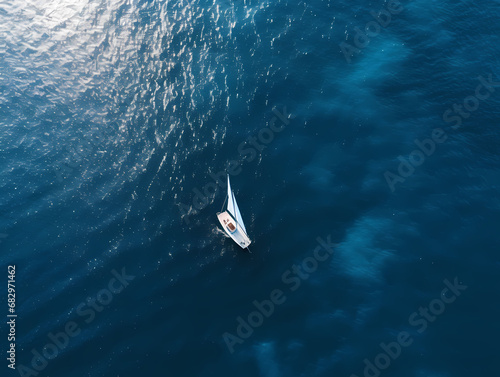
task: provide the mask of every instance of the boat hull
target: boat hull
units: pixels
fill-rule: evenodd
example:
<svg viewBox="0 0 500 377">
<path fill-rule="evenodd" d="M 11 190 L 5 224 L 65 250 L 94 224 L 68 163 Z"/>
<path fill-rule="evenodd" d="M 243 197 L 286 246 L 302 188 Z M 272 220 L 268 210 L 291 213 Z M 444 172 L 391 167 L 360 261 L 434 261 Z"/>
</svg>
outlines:
<svg viewBox="0 0 500 377">
<path fill-rule="evenodd" d="M 217 213 L 217 216 L 226 234 L 232 238 L 240 247 L 244 249 L 248 247 L 251 243 L 251 241 L 248 237 L 245 232 L 242 228 L 233 218 L 227 211 L 221 213 Z"/>
</svg>

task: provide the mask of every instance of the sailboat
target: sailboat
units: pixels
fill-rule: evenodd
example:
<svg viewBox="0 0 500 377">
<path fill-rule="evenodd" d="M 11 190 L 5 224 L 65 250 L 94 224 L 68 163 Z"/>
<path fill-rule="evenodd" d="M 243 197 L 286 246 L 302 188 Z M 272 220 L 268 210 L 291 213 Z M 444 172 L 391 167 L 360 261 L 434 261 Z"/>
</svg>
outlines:
<svg viewBox="0 0 500 377">
<path fill-rule="evenodd" d="M 233 192 L 230 185 L 229 175 L 227 175 L 227 209 L 223 212 L 218 212 L 217 216 L 226 234 L 232 238 L 241 248 L 245 249 L 252 243 L 248 236 Z M 225 201 L 223 207 L 224 207 Z"/>
</svg>

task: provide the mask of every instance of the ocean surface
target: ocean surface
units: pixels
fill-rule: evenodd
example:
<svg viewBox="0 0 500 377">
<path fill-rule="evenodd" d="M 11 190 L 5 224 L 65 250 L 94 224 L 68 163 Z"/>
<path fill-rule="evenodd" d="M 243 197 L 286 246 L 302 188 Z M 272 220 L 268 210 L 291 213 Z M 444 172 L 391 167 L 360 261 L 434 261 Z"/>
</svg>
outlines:
<svg viewBox="0 0 500 377">
<path fill-rule="evenodd" d="M 443 377 L 498 376 L 500 296 L 499 292 L 500 158 L 500 5 L 499 1 L 364 0 L 121 1 L 15 0 L 0 2 L 0 251 L 1 376 L 80 377 L 190 376 L 333 377 Z M 231 183 L 251 240 L 250 253 L 242 250 L 223 233 L 215 215 L 224 204 L 226 171 L 231 174 Z M 15 303 L 8 299 L 8 276 L 15 277 Z"/>
</svg>

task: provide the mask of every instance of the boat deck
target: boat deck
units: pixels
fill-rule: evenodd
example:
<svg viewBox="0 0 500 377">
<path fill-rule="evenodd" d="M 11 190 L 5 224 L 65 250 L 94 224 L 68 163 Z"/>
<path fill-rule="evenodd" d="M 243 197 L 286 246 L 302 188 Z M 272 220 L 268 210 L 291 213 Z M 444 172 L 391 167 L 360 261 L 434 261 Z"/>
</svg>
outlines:
<svg viewBox="0 0 500 377">
<path fill-rule="evenodd" d="M 216 214 L 224 230 L 239 246 L 243 248 L 247 248 L 251 243 L 250 239 L 248 237 L 245 232 L 242 228 L 230 215 L 227 211 Z"/>
</svg>

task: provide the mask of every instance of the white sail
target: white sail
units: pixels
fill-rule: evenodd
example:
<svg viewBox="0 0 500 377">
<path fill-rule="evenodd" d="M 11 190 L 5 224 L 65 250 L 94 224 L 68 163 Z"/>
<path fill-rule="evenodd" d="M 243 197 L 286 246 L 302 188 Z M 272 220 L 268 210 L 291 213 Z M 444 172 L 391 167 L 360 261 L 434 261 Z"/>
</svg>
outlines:
<svg viewBox="0 0 500 377">
<path fill-rule="evenodd" d="M 241 216 L 234 194 L 231 189 L 229 178 L 229 174 L 227 177 L 228 187 L 228 202 L 227 209 L 229 213 L 233 216 L 236 221 L 241 227 L 244 231 L 246 234 L 246 229 Z"/>
</svg>

